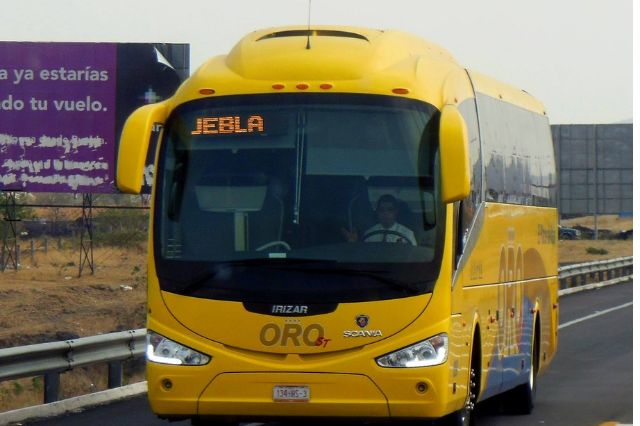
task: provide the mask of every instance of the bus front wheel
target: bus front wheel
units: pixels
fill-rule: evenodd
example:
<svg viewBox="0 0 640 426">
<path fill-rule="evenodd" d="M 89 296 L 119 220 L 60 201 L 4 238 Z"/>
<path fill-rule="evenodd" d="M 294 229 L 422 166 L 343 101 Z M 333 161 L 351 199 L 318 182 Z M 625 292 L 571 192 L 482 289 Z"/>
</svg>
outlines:
<svg viewBox="0 0 640 426">
<path fill-rule="evenodd" d="M 475 381 L 476 375 L 474 368 L 471 368 L 470 375 L 469 386 L 470 390 L 465 401 L 465 405 L 459 410 L 451 414 L 445 418 L 444 426 L 469 426 L 473 425 L 474 412 L 475 406 L 475 398 L 474 390 L 477 389 L 477 385 Z"/>
<path fill-rule="evenodd" d="M 480 388 L 480 371 L 481 366 L 479 362 L 481 358 L 480 353 L 480 344 L 479 339 L 474 338 L 474 349 L 472 353 L 472 357 L 470 366 L 469 377 L 468 390 L 464 405 L 461 409 L 454 412 L 444 418 L 442 422 L 443 426 L 470 426 L 474 424 L 475 413 L 475 409 L 478 399 L 478 395 Z"/>
</svg>

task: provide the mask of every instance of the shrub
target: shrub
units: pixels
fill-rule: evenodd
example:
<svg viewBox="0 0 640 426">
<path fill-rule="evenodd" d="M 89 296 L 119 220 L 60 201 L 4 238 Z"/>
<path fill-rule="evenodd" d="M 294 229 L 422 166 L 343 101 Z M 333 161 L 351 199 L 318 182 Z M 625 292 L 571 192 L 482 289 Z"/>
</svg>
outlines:
<svg viewBox="0 0 640 426">
<path fill-rule="evenodd" d="M 605 248 L 588 247 L 585 251 L 589 254 L 600 255 L 604 255 L 608 254 L 608 250 L 604 249 Z"/>
<path fill-rule="evenodd" d="M 108 209 L 98 215 L 94 218 L 94 231 L 93 238 L 94 242 L 101 246 L 125 247 L 142 244 L 146 243 L 148 232 L 148 211 L 124 209 Z"/>
</svg>

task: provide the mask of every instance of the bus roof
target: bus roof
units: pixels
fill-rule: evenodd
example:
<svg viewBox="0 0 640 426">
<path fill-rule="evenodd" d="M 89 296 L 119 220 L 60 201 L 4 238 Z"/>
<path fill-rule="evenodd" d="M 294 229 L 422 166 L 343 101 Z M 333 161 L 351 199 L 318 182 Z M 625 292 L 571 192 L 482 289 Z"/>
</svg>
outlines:
<svg viewBox="0 0 640 426">
<path fill-rule="evenodd" d="M 477 93 L 481 93 L 504 101 L 542 115 L 547 115 L 543 104 L 526 91 L 514 87 L 479 73 L 473 71 L 469 71 L 469 75 L 473 82 L 474 88 Z"/>
<path fill-rule="evenodd" d="M 454 59 L 446 50 L 410 34 L 398 31 L 387 31 L 348 27 L 335 27 L 323 26 L 314 28 L 310 31 L 303 27 L 272 28 L 254 32 L 246 36 L 233 48 L 228 57 L 227 63 L 230 68 L 245 78 L 266 79 L 322 79 L 347 80 L 360 79 L 377 72 L 383 71 L 395 66 L 412 57 L 427 56 L 455 63 Z"/>
<path fill-rule="evenodd" d="M 203 97 L 200 91 L 205 88 L 209 96 L 215 91 L 215 96 L 285 92 L 308 92 L 365 93 L 397 95 L 393 90 L 398 89 L 408 97 L 423 100 L 437 106 L 442 105 L 442 87 L 445 77 L 453 71 L 462 69 L 449 52 L 442 48 L 410 34 L 394 30 L 378 30 L 339 26 L 314 26 L 309 30 L 302 26 L 294 26 L 266 29 L 252 32 L 239 41 L 227 55 L 214 57 L 206 62 L 184 83 L 170 102 L 176 104 Z M 426 73 L 430 74 L 428 79 L 421 77 Z"/>
<path fill-rule="evenodd" d="M 447 50 L 411 34 L 395 30 L 381 30 L 342 26 L 314 26 L 310 30 L 304 25 L 257 30 L 247 35 L 234 46 L 228 55 L 214 57 L 205 63 L 184 83 L 170 102 L 177 104 L 206 96 L 284 92 L 301 92 L 366 93 L 403 96 L 426 101 L 439 108 L 450 102 L 458 103 L 473 96 L 465 71 Z M 472 73 L 476 90 L 541 113 L 543 109 L 542 105 L 526 93 L 478 74 Z"/>
</svg>

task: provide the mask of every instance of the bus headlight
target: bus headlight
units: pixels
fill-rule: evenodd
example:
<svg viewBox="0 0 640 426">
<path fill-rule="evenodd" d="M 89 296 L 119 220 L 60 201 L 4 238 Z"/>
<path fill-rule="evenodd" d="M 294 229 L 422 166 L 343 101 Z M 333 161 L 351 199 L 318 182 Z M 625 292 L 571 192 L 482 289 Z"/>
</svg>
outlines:
<svg viewBox="0 0 640 426">
<path fill-rule="evenodd" d="M 205 365 L 210 361 L 210 357 L 180 344 L 152 331 L 148 331 L 146 338 L 147 343 L 146 356 L 147 360 L 154 362 L 163 364 L 182 365 Z"/>
<path fill-rule="evenodd" d="M 382 356 L 376 359 L 376 363 L 381 367 L 398 368 L 424 367 L 442 364 L 447 360 L 448 352 L 448 337 L 446 333 L 442 333 L 407 347 Z"/>
</svg>

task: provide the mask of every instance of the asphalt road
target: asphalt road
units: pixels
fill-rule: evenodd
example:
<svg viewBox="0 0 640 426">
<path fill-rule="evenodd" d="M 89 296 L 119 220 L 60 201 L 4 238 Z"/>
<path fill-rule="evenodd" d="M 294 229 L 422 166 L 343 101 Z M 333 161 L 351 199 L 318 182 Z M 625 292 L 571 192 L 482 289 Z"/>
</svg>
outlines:
<svg viewBox="0 0 640 426">
<path fill-rule="evenodd" d="M 489 401 L 480 405 L 476 426 L 494 426 L 509 425 L 580 426 L 599 425 L 606 422 L 632 423 L 633 404 L 632 399 L 633 338 L 632 333 L 632 282 L 562 297 L 560 311 L 559 349 L 550 369 L 539 378 L 536 405 L 533 414 L 524 416 L 510 415 L 502 412 L 498 401 Z M 59 426 L 94 425 L 165 425 L 180 426 L 190 424 L 186 421 L 170 423 L 156 418 L 150 411 L 144 396 L 54 419 L 50 419 L 30 424 Z M 351 423 L 355 426 L 364 423 Z"/>
</svg>

